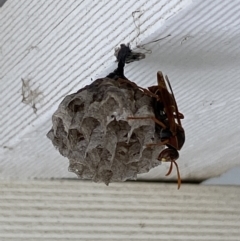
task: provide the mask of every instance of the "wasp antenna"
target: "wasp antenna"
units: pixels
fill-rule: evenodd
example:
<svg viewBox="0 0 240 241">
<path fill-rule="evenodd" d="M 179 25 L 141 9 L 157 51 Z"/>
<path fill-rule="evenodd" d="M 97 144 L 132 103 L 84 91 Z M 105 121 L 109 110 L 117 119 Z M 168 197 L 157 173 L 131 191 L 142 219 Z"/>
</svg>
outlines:
<svg viewBox="0 0 240 241">
<path fill-rule="evenodd" d="M 177 119 L 179 125 L 181 125 L 181 120 L 180 120 L 182 116 L 182 120 L 184 118 L 183 114 L 180 113 L 179 115 L 179 113 L 177 104 L 173 91 L 169 80 L 167 75 L 166 74 L 165 78 L 167 82 L 170 89 L 171 93 L 172 94 L 175 106 L 175 108 Z"/>
<path fill-rule="evenodd" d="M 181 180 L 179 168 L 177 163 L 175 162 L 177 161 L 172 161 L 175 165 L 177 170 L 178 182 L 178 189 L 180 189 L 181 184 Z"/>
<path fill-rule="evenodd" d="M 167 176 L 171 174 L 173 166 L 173 162 L 172 160 L 170 166 L 169 170 L 165 176 Z"/>
</svg>

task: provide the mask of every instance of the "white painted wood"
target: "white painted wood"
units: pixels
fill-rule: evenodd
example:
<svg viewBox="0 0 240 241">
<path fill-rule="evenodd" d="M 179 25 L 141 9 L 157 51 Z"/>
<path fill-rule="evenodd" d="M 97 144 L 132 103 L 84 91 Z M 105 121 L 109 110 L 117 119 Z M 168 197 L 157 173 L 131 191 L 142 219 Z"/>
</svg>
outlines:
<svg viewBox="0 0 240 241">
<path fill-rule="evenodd" d="M 47 240 L 51 241 L 64 240 L 152 240 L 182 240 L 193 241 L 198 240 L 235 241 L 239 240 L 240 234 L 240 187 L 223 187 L 188 185 L 183 185 L 179 191 L 175 185 L 163 185 L 155 183 L 137 183 L 137 182 L 105 185 L 78 181 L 28 181 L 24 182 L 16 181 L 5 181 L 0 183 L 0 241 L 7 241 L 33 241 Z"/>
</svg>

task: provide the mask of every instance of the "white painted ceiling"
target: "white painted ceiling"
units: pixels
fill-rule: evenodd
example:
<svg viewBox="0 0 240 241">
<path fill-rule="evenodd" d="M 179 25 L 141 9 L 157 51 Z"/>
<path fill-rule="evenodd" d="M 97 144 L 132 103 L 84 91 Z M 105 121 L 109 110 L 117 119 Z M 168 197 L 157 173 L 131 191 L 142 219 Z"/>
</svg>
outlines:
<svg viewBox="0 0 240 241">
<path fill-rule="evenodd" d="M 11 178 L 61 178 L 76 177 L 68 171 L 68 160 L 62 157 L 53 147 L 46 135 L 51 126 L 51 116 L 64 96 L 77 90 L 99 77 L 103 77 L 116 67 L 115 59 L 113 55 L 115 47 L 122 43 L 131 43 L 132 48 L 171 35 L 163 40 L 144 45 L 146 56 L 144 60 L 127 65 L 126 76 L 133 81 L 144 87 L 156 84 L 156 74 L 159 69 L 169 76 L 180 111 L 186 116 L 182 123 L 186 133 L 186 142 L 180 153 L 179 166 L 183 180 L 202 180 L 220 175 L 230 169 L 240 165 L 240 127 L 239 123 L 240 57 L 240 0 L 224 1 L 176 0 L 106 1 L 18 1 L 8 0 L 0 10 L 0 155 L 0 177 L 4 179 Z M 161 165 L 148 173 L 141 175 L 140 179 L 165 179 L 167 165 Z M 26 100 L 22 102 L 22 92 L 23 88 L 34 97 L 24 96 Z M 176 178 L 175 172 L 170 178 Z M 36 113 L 32 107 L 35 103 Z"/>
</svg>

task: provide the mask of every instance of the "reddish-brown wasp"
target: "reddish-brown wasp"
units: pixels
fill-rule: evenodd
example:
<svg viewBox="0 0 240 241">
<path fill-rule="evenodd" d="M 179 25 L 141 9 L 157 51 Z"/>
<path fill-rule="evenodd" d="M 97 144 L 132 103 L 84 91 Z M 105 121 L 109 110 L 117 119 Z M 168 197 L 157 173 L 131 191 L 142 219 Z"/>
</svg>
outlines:
<svg viewBox="0 0 240 241">
<path fill-rule="evenodd" d="M 185 141 L 185 133 L 183 128 L 181 124 L 181 120 L 185 117 L 178 110 L 177 104 L 167 75 L 164 80 L 163 73 L 159 71 L 157 74 L 158 85 L 149 87 L 146 89 L 138 86 L 133 82 L 127 79 L 124 74 L 124 67 L 126 62 L 131 62 L 130 59 L 137 60 L 141 55 L 135 53 L 133 58 L 133 53 L 130 48 L 131 47 L 121 44 L 120 48 L 117 54 L 118 68 L 106 77 L 115 79 L 121 84 L 129 84 L 133 87 L 142 90 L 146 94 L 152 97 L 153 101 L 153 107 L 155 116 L 147 117 L 128 117 L 128 119 L 152 119 L 156 123 L 156 127 L 157 133 L 160 133 L 160 138 L 161 142 L 148 144 L 148 146 L 165 145 L 168 147 L 159 154 L 158 161 L 171 162 L 170 168 L 166 175 L 167 177 L 172 172 L 173 164 L 176 166 L 178 178 L 178 188 L 180 188 L 181 180 L 178 166 L 176 160 L 180 157 L 178 152 L 182 147 Z"/>
<path fill-rule="evenodd" d="M 164 80 L 163 73 L 159 71 L 157 74 L 158 85 L 149 87 L 148 89 L 144 89 L 139 87 L 143 92 L 153 97 L 153 105 L 155 116 L 151 117 L 130 117 L 127 119 L 152 119 L 156 124 L 156 128 L 160 134 L 160 138 L 161 142 L 148 144 L 148 146 L 163 145 L 168 146 L 159 155 L 158 160 L 165 162 L 171 162 L 170 168 L 166 175 L 167 177 L 172 172 L 173 164 L 176 166 L 178 178 L 178 189 L 180 188 L 181 182 L 180 174 L 178 166 L 176 160 L 180 157 L 178 152 L 182 147 L 185 141 L 185 133 L 180 120 L 184 118 L 183 114 L 179 112 L 175 98 L 168 78 L 166 75 Z"/>
</svg>

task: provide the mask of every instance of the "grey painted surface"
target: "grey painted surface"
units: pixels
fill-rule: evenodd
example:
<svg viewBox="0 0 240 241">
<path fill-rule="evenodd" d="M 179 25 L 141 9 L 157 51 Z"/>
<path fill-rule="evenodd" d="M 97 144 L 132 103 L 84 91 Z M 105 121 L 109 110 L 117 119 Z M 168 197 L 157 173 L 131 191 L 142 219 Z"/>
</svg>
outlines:
<svg viewBox="0 0 240 241">
<path fill-rule="evenodd" d="M 236 168 L 230 170 L 218 177 L 208 179 L 201 184 L 208 185 L 240 185 L 240 167 L 236 167 Z"/>
</svg>

